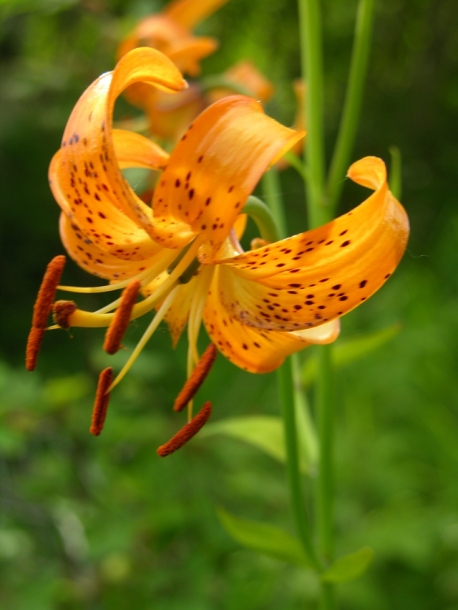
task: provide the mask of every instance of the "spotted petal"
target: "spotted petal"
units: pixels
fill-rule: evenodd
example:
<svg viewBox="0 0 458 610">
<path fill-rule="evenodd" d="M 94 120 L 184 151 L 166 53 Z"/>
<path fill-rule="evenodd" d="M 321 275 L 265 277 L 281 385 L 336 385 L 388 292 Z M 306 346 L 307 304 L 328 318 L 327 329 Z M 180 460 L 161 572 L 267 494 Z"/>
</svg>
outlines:
<svg viewBox="0 0 458 610">
<path fill-rule="evenodd" d="M 124 260 L 118 256 L 108 253 L 101 249 L 88 238 L 80 229 L 74 220 L 72 220 L 62 211 L 59 226 L 62 243 L 73 260 L 82 268 L 93 275 L 112 281 L 124 280 L 134 276 L 148 268 L 153 264 L 157 262 L 159 258 L 164 258 L 163 249 L 159 249 L 156 254 L 144 260 L 134 261 Z M 164 263 L 166 267 L 166 260 Z"/>
<path fill-rule="evenodd" d="M 405 251 L 409 230 L 408 220 L 404 209 L 388 190 L 385 166 L 380 159 L 368 157 L 356 163 L 349 169 L 349 176 L 358 183 L 376 190 L 363 204 L 325 226 L 220 262 L 219 298 L 228 312 L 241 323 L 258 328 L 289 331 L 318 326 L 350 311 L 380 288 L 393 272 Z"/>
<path fill-rule="evenodd" d="M 151 209 L 138 198 L 123 178 L 116 156 L 116 151 L 121 151 L 121 162 L 132 164 L 135 157 L 140 157 L 141 165 L 164 165 L 159 150 L 147 145 L 144 138 L 133 136 L 128 139 L 125 133 L 119 132 L 113 137 L 111 128 L 113 108 L 116 98 L 126 86 L 138 81 L 144 82 L 170 92 L 179 91 L 187 85 L 179 72 L 169 59 L 153 49 L 136 49 L 121 59 L 114 71 L 103 75 L 92 84 L 81 97 L 74 109 L 66 126 L 61 148 L 51 163 L 49 175 L 52 190 L 63 211 L 74 219 L 81 230 L 96 245 L 105 252 L 122 256 L 127 260 L 143 260 L 157 252 L 158 247 L 146 233 L 152 219 Z"/>
<path fill-rule="evenodd" d="M 215 270 L 213 280 L 204 311 L 204 322 L 208 333 L 212 340 L 225 357 L 237 366 L 253 373 L 265 373 L 276 369 L 287 356 L 314 344 L 323 344 L 332 342 L 337 338 L 340 330 L 339 320 L 332 321 L 313 329 L 294 332 L 281 332 L 255 328 L 243 324 L 229 314 L 219 298 L 221 287 L 224 282 L 220 268 Z"/>
<path fill-rule="evenodd" d="M 217 102 L 205 110 L 194 122 L 172 152 L 169 162 L 155 191 L 153 203 L 155 225 L 152 235 L 157 241 L 170 248 L 184 247 L 194 235 L 201 234 L 205 243 L 199 254 L 200 261 L 205 261 L 213 258 L 230 231 L 239 212 L 265 170 L 300 139 L 304 136 L 304 132 L 297 132 L 283 126 L 264 114 L 260 104 L 251 98 L 243 96 L 231 96 Z"/>
</svg>

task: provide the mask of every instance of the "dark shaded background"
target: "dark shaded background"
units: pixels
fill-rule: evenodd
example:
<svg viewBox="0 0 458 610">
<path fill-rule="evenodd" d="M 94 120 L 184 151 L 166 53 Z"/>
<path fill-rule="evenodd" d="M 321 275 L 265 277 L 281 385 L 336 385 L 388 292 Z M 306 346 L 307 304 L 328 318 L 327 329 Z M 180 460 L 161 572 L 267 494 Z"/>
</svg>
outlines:
<svg viewBox="0 0 458 610">
<path fill-rule="evenodd" d="M 108 361 L 101 351 L 102 330 L 47 334 L 38 369 L 32 376 L 23 370 L 23 353 L 35 295 L 47 262 L 63 250 L 57 233 L 58 209 L 47 187 L 47 169 L 72 107 L 86 86 L 102 72 L 113 68 L 116 44 L 141 15 L 160 9 L 161 2 L 133 1 L 11 0 L 0 4 L 0 178 L 2 270 L 0 381 L 0 606 L 13 610 L 136 608 L 160 610 L 315 608 L 317 585 L 312 575 L 241 549 L 223 532 L 213 508 L 219 504 L 241 516 L 273 522 L 291 530 L 283 468 L 254 449 L 226 438 L 197 441 L 168 460 L 159 460 L 154 450 L 177 429 L 169 410 L 178 385 L 185 376 L 185 344 L 172 352 L 166 329 L 161 330 L 113 396 L 106 431 L 96 440 L 87 433 L 97 372 Z M 343 338 L 402 322 L 402 332 L 382 349 L 337 373 L 337 503 L 338 551 L 345 554 L 367 543 L 375 549 L 376 560 L 365 577 L 341 589 L 342 609 L 458 610 L 458 537 L 457 300 L 458 220 L 455 187 L 458 152 L 458 4 L 453 0 L 386 0 L 378 3 L 372 57 L 354 159 L 375 154 L 389 161 L 388 147 L 398 145 L 403 157 L 403 201 L 412 221 L 412 238 L 401 268 L 377 296 L 343 320 Z M 277 86 L 277 94 L 266 110 L 283 122 L 290 123 L 295 112 L 290 82 L 299 75 L 296 7 L 292 0 L 233 0 L 199 28 L 222 41 L 219 52 L 204 62 L 204 74 L 218 73 L 240 58 L 251 58 Z M 220 358 L 200 397 L 214 400 L 215 419 L 242 414 L 276 413 L 275 377 L 244 374 Z M 324 2 L 327 138 L 330 152 L 340 114 L 350 54 L 356 2 Z M 302 186 L 292 169 L 281 176 L 291 230 L 304 225 Z M 362 189 L 346 184 L 341 210 L 348 209 L 366 196 Z M 87 285 L 91 280 L 72 263 L 65 269 L 65 283 Z M 130 328 L 126 343 L 133 345 L 144 327 L 140 321 Z"/>
</svg>

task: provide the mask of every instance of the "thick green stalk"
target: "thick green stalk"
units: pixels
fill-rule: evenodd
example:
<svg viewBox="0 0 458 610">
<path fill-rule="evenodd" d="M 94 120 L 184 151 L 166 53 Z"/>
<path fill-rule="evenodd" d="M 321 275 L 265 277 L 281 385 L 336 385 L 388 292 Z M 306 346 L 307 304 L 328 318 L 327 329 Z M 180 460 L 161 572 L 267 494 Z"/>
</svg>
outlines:
<svg viewBox="0 0 458 610">
<path fill-rule="evenodd" d="M 319 5 L 319 0 L 298 0 L 299 11 L 302 67 L 303 78 L 307 85 L 307 92 L 304 108 L 305 117 L 308 134 L 305 147 L 308 172 L 307 179 L 307 207 L 310 227 L 314 228 L 329 221 L 332 217 L 332 212 L 324 197 L 324 171 L 325 166 L 323 116 L 323 82 L 321 24 Z M 330 347 L 321 347 L 319 353 L 318 377 L 316 397 L 316 409 L 319 426 L 319 466 L 316 493 L 316 508 L 319 533 L 320 553 L 325 561 L 331 556 L 333 536 L 332 436 L 331 367 L 331 356 Z M 324 582 L 321 591 L 321 606 L 323 610 L 333 610 L 336 606 L 334 585 Z"/>
<path fill-rule="evenodd" d="M 370 52 L 374 15 L 374 0 L 360 0 L 358 8 L 355 30 L 355 35 L 349 77 L 343 111 L 338 136 L 331 163 L 325 198 L 333 214 L 337 205 L 343 186 L 343 182 L 350 163 L 351 153 L 353 148 L 361 109 L 364 86 Z"/>
<path fill-rule="evenodd" d="M 299 410 L 305 406 L 298 395 L 300 385 L 295 383 L 295 376 L 292 358 L 287 358 L 277 372 L 277 377 L 281 407 L 283 416 L 287 463 L 288 480 L 290 493 L 291 508 L 294 518 L 298 535 L 305 551 L 316 570 L 321 571 L 321 567 L 313 543 L 310 523 L 302 488 L 302 479 L 299 468 L 297 423 L 296 418 Z M 286 238 L 286 224 L 279 178 L 277 169 L 273 168 L 263 176 L 263 191 L 264 197 L 272 212 L 278 232 L 276 239 Z M 302 436 L 307 438 L 308 448 L 313 454 L 313 430 L 309 429 L 307 435 L 302 428 Z M 307 426 L 308 420 L 305 414 L 301 422 L 303 427 Z"/>
<path fill-rule="evenodd" d="M 284 212 L 280 178 L 277 170 L 273 167 L 263 175 L 262 180 L 263 194 L 265 200 L 271 211 L 275 221 L 279 236 L 277 239 L 284 239 L 287 235 L 287 228 L 285 214 Z"/>
<path fill-rule="evenodd" d="M 295 404 L 292 362 L 288 357 L 277 372 L 278 385 L 283 417 L 286 449 L 287 455 L 287 468 L 292 512 L 295 520 L 297 532 L 304 548 L 312 564 L 316 570 L 321 571 L 321 566 L 316 554 L 312 541 L 312 535 L 302 489 L 302 480 L 299 470 Z"/>
<path fill-rule="evenodd" d="M 301 58 L 303 79 L 306 84 L 306 95 L 304 101 L 304 115 L 307 132 L 305 147 L 307 163 L 308 180 L 306 184 L 309 221 L 312 228 L 321 225 L 327 218 L 328 212 L 324 206 L 323 197 L 325 165 L 323 126 L 323 81 L 321 27 L 319 0 L 298 0 L 301 42 Z"/>
<path fill-rule="evenodd" d="M 316 506 L 317 512 L 317 528 L 319 548 L 321 555 L 327 564 L 333 560 L 334 548 L 333 524 L 334 520 L 334 479 L 333 456 L 333 422 L 334 418 L 333 407 L 332 345 L 318 347 L 318 366 L 319 374 L 317 379 L 316 396 L 317 430 L 320 442 L 319 447 L 319 475 L 317 481 Z"/>
</svg>

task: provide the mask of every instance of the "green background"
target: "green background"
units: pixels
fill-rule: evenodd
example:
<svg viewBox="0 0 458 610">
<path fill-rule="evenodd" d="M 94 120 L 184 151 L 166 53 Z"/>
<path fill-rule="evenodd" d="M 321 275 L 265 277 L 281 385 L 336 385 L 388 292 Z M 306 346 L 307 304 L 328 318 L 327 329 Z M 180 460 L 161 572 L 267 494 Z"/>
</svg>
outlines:
<svg viewBox="0 0 458 610">
<path fill-rule="evenodd" d="M 32 375 L 23 370 L 23 355 L 34 299 L 47 261 L 63 251 L 57 231 L 58 209 L 47 187 L 47 166 L 59 144 L 68 115 L 82 91 L 99 74 L 113 68 L 116 45 L 140 16 L 160 9 L 161 2 L 132 1 L 0 0 L 0 180 L 2 269 L 0 383 L 0 606 L 9 610 L 100 609 L 173 610 L 315 608 L 318 589 L 314 576 L 304 571 L 242 549 L 226 535 L 214 511 L 219 504 L 238 516 L 268 521 L 293 532 L 283 466 L 249 446 L 221 436 L 198 440 L 164 461 L 156 456 L 155 449 L 180 426 L 170 410 L 177 388 L 185 378 L 185 344 L 172 351 L 166 328 L 161 328 L 112 398 L 106 428 L 100 438 L 90 437 L 88 429 L 97 374 L 109 361 L 119 368 L 126 354 L 109 359 L 101 350 L 103 331 L 79 329 L 46 335 L 37 370 Z M 458 213 L 456 187 L 458 152 L 458 4 L 453 0 L 379 0 L 364 104 L 353 160 L 370 154 L 389 160 L 389 146 L 399 146 L 403 159 L 403 201 L 411 220 L 412 234 L 406 255 L 394 277 L 372 300 L 343 319 L 342 337 L 353 337 L 400 322 L 402 331 L 384 347 L 336 373 L 336 474 L 337 550 L 340 555 L 369 544 L 375 551 L 375 561 L 363 578 L 340 588 L 341 609 L 458 610 L 458 425 L 456 372 L 458 360 Z M 233 0 L 201 25 L 198 31 L 220 39 L 220 50 L 202 63 L 206 75 L 219 73 L 241 58 L 250 58 L 278 87 L 266 110 L 287 125 L 295 115 L 291 81 L 300 75 L 296 4 L 289 0 Z M 214 401 L 214 421 L 238 415 L 277 414 L 275 375 L 255 376 L 237 370 L 220 356 L 198 399 Z M 324 24 L 327 152 L 329 157 L 340 116 L 351 49 L 356 2 L 323 2 Z M 302 185 L 291 168 L 280 176 L 291 233 L 306 229 Z M 344 211 L 362 201 L 368 191 L 346 184 L 340 210 Z M 64 274 L 66 284 L 86 285 L 94 281 L 70 262 Z M 145 325 L 140 321 L 131 325 L 125 343 L 133 346 Z M 96 308 L 97 298 L 86 302 Z M 312 350 L 301 354 L 305 362 Z"/>
</svg>

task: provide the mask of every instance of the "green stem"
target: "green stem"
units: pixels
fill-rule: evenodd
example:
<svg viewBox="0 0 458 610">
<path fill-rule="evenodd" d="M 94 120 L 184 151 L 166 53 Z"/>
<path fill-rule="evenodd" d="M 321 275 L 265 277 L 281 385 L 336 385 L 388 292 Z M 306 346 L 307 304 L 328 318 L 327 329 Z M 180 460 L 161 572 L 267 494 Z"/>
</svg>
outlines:
<svg viewBox="0 0 458 610">
<path fill-rule="evenodd" d="M 319 447 L 319 474 L 317 482 L 317 491 L 316 495 L 317 501 L 317 523 L 318 539 L 321 555 L 326 563 L 332 562 L 334 553 L 333 520 L 334 514 L 334 480 L 333 457 L 333 422 L 334 418 L 333 407 L 332 350 L 332 346 L 319 346 L 318 351 L 318 359 L 319 373 L 317 381 L 316 396 L 317 425 L 320 442 Z"/>
<path fill-rule="evenodd" d="M 290 492 L 291 508 L 294 518 L 298 535 L 312 565 L 318 571 L 322 571 L 321 565 L 318 559 L 313 544 L 310 524 L 302 489 L 302 480 L 299 468 L 298 441 L 296 416 L 299 410 L 305 406 L 298 395 L 300 391 L 299 386 L 295 381 L 294 363 L 292 358 L 287 358 L 277 372 L 279 394 L 283 417 L 287 462 L 288 479 Z M 278 171 L 273 168 L 263 176 L 263 195 L 271 210 L 278 230 L 279 237 L 283 239 L 286 235 L 286 225 Z M 313 430 L 309 429 L 305 434 L 307 438 L 307 447 L 312 454 L 313 437 Z M 305 412 L 300 424 L 307 426 L 308 421 Z M 304 429 L 300 429 L 303 434 Z"/>
<path fill-rule="evenodd" d="M 332 211 L 324 198 L 324 171 L 325 163 L 322 108 L 323 108 L 323 81 L 321 27 L 319 0 L 298 0 L 300 23 L 301 53 L 303 78 L 307 85 L 307 95 L 304 101 L 306 125 L 308 133 L 306 143 L 306 161 L 308 169 L 307 192 L 307 206 L 310 226 L 314 228 L 329 221 L 332 217 Z M 330 346 L 319 347 L 318 381 L 317 385 L 316 408 L 318 422 L 319 450 L 319 467 L 316 494 L 316 506 L 320 552 L 326 561 L 332 556 L 333 544 L 333 500 L 332 437 L 331 356 Z M 335 598 L 335 587 L 328 583 L 323 583 L 321 593 L 321 606 L 323 610 L 332 610 L 336 607 Z"/>
<path fill-rule="evenodd" d="M 283 206 L 283 202 L 280 179 L 278 171 L 274 168 L 272 168 L 264 174 L 262 178 L 263 193 L 264 198 L 273 214 L 280 238 L 281 240 L 287 236 L 287 228 L 285 215 Z"/>
<path fill-rule="evenodd" d="M 307 94 L 304 98 L 304 105 L 305 123 L 307 130 L 306 143 L 305 147 L 308 173 L 307 188 L 307 200 L 309 221 L 312 228 L 320 225 L 327 220 L 328 212 L 323 206 L 323 197 L 325 164 L 323 126 L 323 81 L 321 29 L 321 20 L 319 4 L 319 0 L 298 0 L 301 42 L 301 58 L 303 78 L 307 85 Z"/>
<path fill-rule="evenodd" d="M 318 572 L 322 569 L 313 546 L 309 520 L 303 495 L 301 476 L 299 470 L 299 466 L 296 425 L 295 402 L 292 363 L 288 357 L 277 372 L 278 385 L 283 417 L 286 449 L 287 455 L 287 468 L 292 512 L 294 517 L 298 534 L 304 548 L 312 564 Z"/>
<path fill-rule="evenodd" d="M 275 222 L 274 215 L 270 208 L 261 200 L 254 196 L 249 196 L 243 208 L 242 212 L 250 216 L 256 224 L 262 238 L 269 242 L 274 242 L 280 240 L 278 229 Z"/>
<path fill-rule="evenodd" d="M 343 111 L 338 136 L 331 163 L 327 186 L 326 199 L 333 213 L 334 212 L 342 190 L 345 176 L 349 165 L 360 115 L 364 85 L 366 75 L 371 43 L 374 15 L 374 0 L 360 0 L 358 8 L 355 30 L 355 35 L 349 77 Z"/>
</svg>

